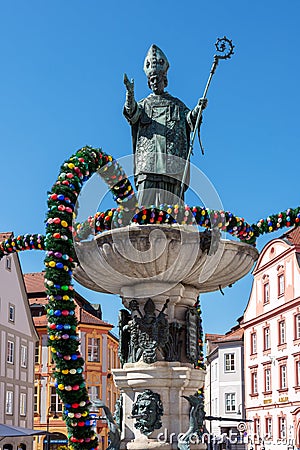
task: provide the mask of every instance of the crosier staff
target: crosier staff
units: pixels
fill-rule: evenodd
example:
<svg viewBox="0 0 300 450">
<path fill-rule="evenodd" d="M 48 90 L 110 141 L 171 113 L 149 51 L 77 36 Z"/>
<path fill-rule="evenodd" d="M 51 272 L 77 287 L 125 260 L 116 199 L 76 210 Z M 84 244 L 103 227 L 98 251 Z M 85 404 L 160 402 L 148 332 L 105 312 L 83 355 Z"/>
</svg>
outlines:
<svg viewBox="0 0 300 450">
<path fill-rule="evenodd" d="M 210 84 L 212 78 L 215 72 L 218 65 L 220 59 L 229 59 L 233 53 L 234 46 L 230 40 L 225 36 L 222 38 L 218 38 L 215 44 L 216 49 L 219 54 L 214 54 L 214 59 L 207 82 L 204 91 L 203 95 L 199 102 L 199 108 L 195 125 L 193 133 L 191 137 L 190 142 L 189 149 L 182 180 L 181 185 L 180 198 L 182 198 L 186 177 L 188 168 L 189 160 L 193 150 L 194 142 L 196 136 L 196 132 L 198 131 L 199 137 L 199 141 L 202 154 L 204 154 L 204 149 L 201 142 L 200 137 L 200 129 L 202 114 L 202 112 L 206 105 L 205 101 Z"/>
</svg>

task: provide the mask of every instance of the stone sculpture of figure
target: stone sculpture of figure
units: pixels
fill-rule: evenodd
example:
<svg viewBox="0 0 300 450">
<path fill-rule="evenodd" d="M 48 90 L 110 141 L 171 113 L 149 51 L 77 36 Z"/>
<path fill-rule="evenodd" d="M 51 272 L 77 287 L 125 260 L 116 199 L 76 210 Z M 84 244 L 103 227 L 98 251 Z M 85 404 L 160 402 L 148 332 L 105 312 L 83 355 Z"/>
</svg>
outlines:
<svg viewBox="0 0 300 450">
<path fill-rule="evenodd" d="M 155 393 L 151 389 L 147 389 L 138 395 L 136 400 L 132 408 L 132 417 L 136 419 L 135 428 L 139 429 L 142 433 L 148 436 L 156 429 L 160 429 L 162 425 L 161 418 L 163 414 L 163 406 L 159 394 Z"/>
<path fill-rule="evenodd" d="M 181 192 L 181 184 L 189 151 L 190 133 L 194 128 L 201 102 L 206 107 L 206 99 L 200 99 L 197 106 L 191 112 L 182 101 L 172 96 L 164 90 L 168 83 L 167 78 L 167 71 L 169 67 L 169 63 L 164 53 L 156 45 L 152 45 L 147 53 L 144 65 L 144 70 L 148 79 L 148 85 L 152 92 L 148 97 L 138 102 L 134 99 L 134 81 L 129 79 L 125 73 L 124 78 L 124 83 L 126 87 L 126 100 L 124 108 L 124 114 L 132 128 L 132 134 L 134 158 L 134 170 L 135 182 L 138 192 L 138 201 L 140 205 L 148 206 L 153 205 L 159 206 L 161 203 L 174 204 L 178 203 Z M 188 172 L 184 183 L 184 192 L 187 188 L 189 181 Z"/>
<path fill-rule="evenodd" d="M 139 338 L 140 336 L 139 323 L 142 317 L 143 317 L 139 309 L 139 303 L 134 299 L 129 302 L 129 307 L 131 311 L 131 315 L 127 310 L 121 310 L 119 313 L 119 352 L 120 360 L 122 365 L 127 362 L 137 362 L 141 358 L 143 351 L 140 345 Z"/>
<path fill-rule="evenodd" d="M 157 358 L 157 348 L 164 354 L 165 347 L 169 339 L 169 324 L 165 312 L 170 299 L 167 299 L 161 311 L 156 315 L 154 302 L 149 298 L 145 304 L 144 309 L 144 314 L 141 313 L 137 300 L 131 300 L 129 304 L 131 315 L 125 310 L 121 310 L 119 316 L 119 327 L 120 331 L 119 348 L 119 354 L 122 365 L 128 362 L 137 362 L 142 358 L 144 362 L 150 364 L 156 362 Z"/>
<path fill-rule="evenodd" d="M 178 443 L 178 450 L 190 450 L 190 444 L 192 435 L 200 437 L 206 430 L 204 428 L 205 413 L 204 408 L 203 398 L 199 397 L 196 392 L 196 395 L 182 396 L 189 402 L 191 406 L 190 415 L 190 422 L 188 431 L 182 436 Z"/>
<path fill-rule="evenodd" d="M 93 404 L 99 408 L 102 408 L 104 412 L 108 424 L 109 432 L 109 445 L 106 450 L 118 450 L 120 449 L 121 437 L 120 429 L 116 423 L 110 410 L 101 399 L 94 399 Z"/>
<path fill-rule="evenodd" d="M 121 393 L 119 397 L 117 400 L 115 405 L 115 409 L 113 417 L 120 431 L 122 431 L 123 413 L 123 397 Z"/>
</svg>

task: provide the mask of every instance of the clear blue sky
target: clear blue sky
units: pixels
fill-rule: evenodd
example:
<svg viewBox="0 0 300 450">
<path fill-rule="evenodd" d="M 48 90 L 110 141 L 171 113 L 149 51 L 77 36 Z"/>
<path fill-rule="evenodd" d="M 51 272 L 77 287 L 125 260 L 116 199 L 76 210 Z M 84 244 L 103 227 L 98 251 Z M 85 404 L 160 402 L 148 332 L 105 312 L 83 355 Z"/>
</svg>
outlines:
<svg viewBox="0 0 300 450">
<path fill-rule="evenodd" d="M 55 181 L 61 163 L 84 144 L 102 148 L 117 158 L 131 153 L 130 130 L 122 115 L 124 98 L 123 71 L 135 79 L 136 99 L 142 98 L 149 93 L 142 67 L 145 54 L 151 44 L 155 43 L 163 49 L 170 62 L 168 91 L 193 107 L 202 93 L 211 67 L 216 39 L 225 35 L 232 39 L 236 47 L 232 60 L 220 63 L 208 94 L 209 104 L 204 116 L 202 136 L 207 153 L 202 158 L 197 144 L 193 161 L 207 176 L 216 188 L 225 209 L 244 217 L 251 223 L 270 214 L 299 205 L 299 150 L 300 142 L 299 111 L 299 36 L 300 2 L 296 0 L 282 1 L 235 0 L 230 2 L 193 0 L 186 3 L 172 0 L 145 2 L 54 0 L 48 2 L 15 0 L 0 3 L 0 56 L 1 60 L 0 83 L 1 212 L 0 231 L 12 230 L 16 234 L 44 232 L 47 192 Z M 218 292 L 203 296 L 202 302 L 205 332 L 226 332 L 243 312 L 250 293 L 251 279 L 251 274 L 222 295 Z M 109 296 L 86 292 L 87 298 L 101 303 L 105 319 L 115 324 L 120 303 L 116 298 L 114 310 Z M 43 253 L 30 252 L 19 255 L 24 272 L 43 270 Z M 259 249 L 275 235 L 258 240 Z"/>
</svg>

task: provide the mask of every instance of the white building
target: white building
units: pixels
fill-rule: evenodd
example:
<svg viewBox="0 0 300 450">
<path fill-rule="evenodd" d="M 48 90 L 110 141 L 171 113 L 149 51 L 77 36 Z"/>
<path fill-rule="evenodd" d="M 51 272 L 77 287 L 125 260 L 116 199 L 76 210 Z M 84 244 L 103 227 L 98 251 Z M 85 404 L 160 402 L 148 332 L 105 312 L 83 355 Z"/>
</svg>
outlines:
<svg viewBox="0 0 300 450">
<path fill-rule="evenodd" d="M 239 421 L 245 417 L 243 408 L 244 400 L 243 386 L 244 382 L 243 369 L 244 356 L 243 343 L 243 331 L 238 324 L 224 335 L 210 334 L 206 334 L 207 351 L 205 389 L 205 410 L 207 416 L 221 417 L 223 420 L 218 420 L 206 421 L 206 427 L 211 434 L 218 436 L 225 434 L 233 439 L 237 438 L 237 426 Z"/>
<path fill-rule="evenodd" d="M 300 229 L 296 229 L 286 233 L 280 238 L 270 241 L 262 251 L 253 273 L 254 279 L 249 301 L 245 311 L 243 324 L 244 332 L 245 360 L 245 403 L 247 418 L 254 420 L 249 432 L 256 441 L 251 446 L 268 449 L 284 449 L 296 447 L 300 448 L 300 267 Z"/>
<path fill-rule="evenodd" d="M 3 258 L 0 262 L 0 423 L 25 428 L 33 428 L 34 382 L 34 363 L 35 344 L 38 338 L 32 319 L 19 261 L 17 253 Z M 6 438 L 0 442 L 0 446 L 3 450 L 32 449 L 33 437 L 23 438 Z M 11 233 L 0 233 L 0 242 L 11 236 Z"/>
</svg>

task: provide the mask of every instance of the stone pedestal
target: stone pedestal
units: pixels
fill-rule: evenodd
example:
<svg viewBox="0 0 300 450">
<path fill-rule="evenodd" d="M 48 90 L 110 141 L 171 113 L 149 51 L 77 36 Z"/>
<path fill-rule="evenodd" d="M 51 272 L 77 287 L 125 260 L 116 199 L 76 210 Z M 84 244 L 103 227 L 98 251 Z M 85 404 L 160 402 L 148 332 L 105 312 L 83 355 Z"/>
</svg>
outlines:
<svg viewBox="0 0 300 450">
<path fill-rule="evenodd" d="M 204 385 L 205 370 L 193 368 L 197 361 L 198 337 L 197 319 L 194 306 L 200 293 L 214 291 L 230 285 L 248 273 L 258 256 L 257 250 L 246 244 L 228 241 L 212 242 L 213 251 L 209 251 L 210 239 L 208 233 L 199 233 L 196 227 L 144 225 L 126 227 L 102 233 L 92 241 L 78 243 L 75 247 L 80 264 L 74 271 L 74 278 L 87 288 L 102 292 L 108 292 L 120 295 L 126 308 L 121 322 L 122 337 L 121 353 L 125 363 L 122 369 L 113 370 L 115 382 L 122 394 L 123 404 L 122 439 L 121 448 L 135 450 L 178 449 L 178 436 L 188 431 L 193 410 L 191 398 Z M 147 390 L 156 395 L 163 409 L 163 413 L 149 433 L 145 428 L 137 429 L 137 421 L 145 417 L 151 422 L 146 413 L 132 417 L 132 408 Z M 152 413 L 153 407 L 152 402 L 148 402 L 148 412 Z M 197 444 L 191 448 L 199 449 L 204 448 L 203 444 Z M 164 328 L 169 331 L 164 335 Z M 176 351 L 169 351 L 170 347 Z"/>
<path fill-rule="evenodd" d="M 138 450 L 153 449 L 170 449 L 177 448 L 178 435 L 187 431 L 189 427 L 189 416 L 190 406 L 187 400 L 181 396 L 193 395 L 204 383 L 205 371 L 201 370 L 195 370 L 191 364 L 182 365 L 180 362 L 166 362 L 160 361 L 149 365 L 142 362 L 134 363 L 126 363 L 122 369 L 115 369 L 113 372 L 115 381 L 117 385 L 123 393 L 123 406 L 125 415 L 122 430 L 122 449 L 134 449 Z M 153 431 L 149 437 L 144 435 L 134 426 L 137 419 L 131 418 L 131 413 L 133 404 L 136 400 L 138 394 L 142 393 L 145 389 L 150 389 L 154 392 L 160 395 L 164 410 L 164 414 L 161 418 L 162 425 L 160 429 Z"/>
</svg>

